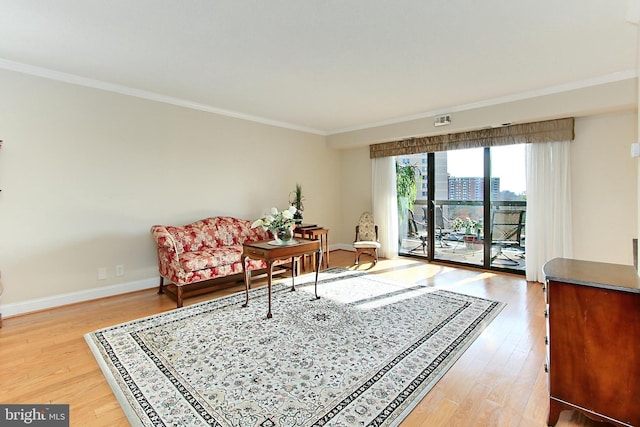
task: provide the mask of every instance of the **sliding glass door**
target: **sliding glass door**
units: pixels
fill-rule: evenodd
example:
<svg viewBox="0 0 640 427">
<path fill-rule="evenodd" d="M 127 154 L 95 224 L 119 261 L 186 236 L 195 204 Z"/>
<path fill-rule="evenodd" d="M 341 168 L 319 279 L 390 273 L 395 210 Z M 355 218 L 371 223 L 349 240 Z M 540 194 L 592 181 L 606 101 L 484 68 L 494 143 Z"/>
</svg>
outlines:
<svg viewBox="0 0 640 427">
<path fill-rule="evenodd" d="M 399 254 L 422 257 L 432 260 L 455 263 L 494 269 L 524 271 L 525 259 L 524 243 L 525 239 L 524 229 L 526 205 L 524 145 L 456 150 L 397 157 L 398 164 L 415 172 L 415 199 L 399 207 Z"/>
<path fill-rule="evenodd" d="M 491 147 L 491 179 L 495 184 L 495 189 L 491 195 L 491 225 L 492 239 L 490 263 L 492 267 L 514 269 L 523 271 L 525 267 L 525 245 L 526 199 L 525 144 Z"/>
<path fill-rule="evenodd" d="M 442 159 L 435 162 L 435 176 L 439 178 L 435 180 L 435 188 L 433 204 L 434 212 L 435 237 L 433 259 L 457 262 L 479 266 L 483 266 L 484 260 L 483 244 L 484 238 L 484 148 L 479 148 L 469 149 L 435 153 L 435 159 Z"/>
</svg>

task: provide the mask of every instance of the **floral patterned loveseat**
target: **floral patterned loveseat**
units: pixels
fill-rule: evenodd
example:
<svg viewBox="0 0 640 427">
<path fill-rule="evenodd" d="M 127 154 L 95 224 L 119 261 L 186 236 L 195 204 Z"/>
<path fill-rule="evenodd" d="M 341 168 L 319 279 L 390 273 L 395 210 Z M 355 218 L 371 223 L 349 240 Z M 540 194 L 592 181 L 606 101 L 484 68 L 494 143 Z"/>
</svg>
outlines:
<svg viewBox="0 0 640 427">
<path fill-rule="evenodd" d="M 157 244 L 157 250 L 160 279 L 159 294 L 164 292 L 164 278 L 176 285 L 177 308 L 183 306 L 183 287 L 202 281 L 235 275 L 242 272 L 241 256 L 243 243 L 269 239 L 274 237 L 261 227 L 251 228 L 252 222 L 231 217 L 218 216 L 204 219 L 182 226 L 157 225 L 151 226 L 151 233 Z M 263 261 L 246 258 L 247 270 L 265 269 L 267 264 Z M 282 264 L 287 261 L 274 262 L 274 265 Z"/>
</svg>

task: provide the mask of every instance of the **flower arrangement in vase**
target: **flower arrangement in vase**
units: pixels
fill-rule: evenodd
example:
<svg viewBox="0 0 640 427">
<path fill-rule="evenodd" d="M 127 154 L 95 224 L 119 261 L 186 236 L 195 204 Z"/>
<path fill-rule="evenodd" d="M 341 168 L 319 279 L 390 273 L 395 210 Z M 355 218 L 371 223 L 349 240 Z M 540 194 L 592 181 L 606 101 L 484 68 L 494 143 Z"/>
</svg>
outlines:
<svg viewBox="0 0 640 427">
<path fill-rule="evenodd" d="M 293 233 L 294 215 L 297 209 L 295 206 L 290 206 L 287 210 L 279 211 L 275 207 L 271 209 L 271 213 L 260 218 L 253 222 L 252 228 L 261 227 L 266 230 L 269 230 L 274 236 L 277 244 L 287 244 L 293 239 Z"/>
</svg>

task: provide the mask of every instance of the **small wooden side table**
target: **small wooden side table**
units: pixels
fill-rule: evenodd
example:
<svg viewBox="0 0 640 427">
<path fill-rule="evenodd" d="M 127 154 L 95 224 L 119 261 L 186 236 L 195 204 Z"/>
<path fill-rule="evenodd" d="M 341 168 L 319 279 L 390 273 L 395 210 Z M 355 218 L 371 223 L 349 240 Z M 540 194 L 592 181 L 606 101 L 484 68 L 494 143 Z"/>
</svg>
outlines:
<svg viewBox="0 0 640 427">
<path fill-rule="evenodd" d="M 322 261 L 320 268 L 329 268 L 329 229 L 326 229 L 320 226 L 315 225 L 313 226 L 305 226 L 297 227 L 294 231 L 294 233 L 313 240 L 319 240 L 321 249 L 323 254 Z M 306 265 L 305 256 L 302 259 L 302 266 L 303 270 L 306 270 Z"/>
</svg>

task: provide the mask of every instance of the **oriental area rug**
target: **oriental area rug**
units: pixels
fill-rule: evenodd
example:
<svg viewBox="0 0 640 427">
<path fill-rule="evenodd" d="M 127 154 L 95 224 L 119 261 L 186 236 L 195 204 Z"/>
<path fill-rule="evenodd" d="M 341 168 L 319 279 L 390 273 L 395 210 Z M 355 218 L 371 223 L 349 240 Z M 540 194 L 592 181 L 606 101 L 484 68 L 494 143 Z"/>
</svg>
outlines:
<svg viewBox="0 0 640 427">
<path fill-rule="evenodd" d="M 291 279 L 283 279 L 273 286 L 273 318 L 266 320 L 267 304 L 266 287 L 251 289 L 248 307 L 242 307 L 246 297 L 243 292 L 92 332 L 85 337 L 105 376 L 131 424 L 135 426 L 254 426 L 269 427 L 300 426 L 390 426 L 399 424 L 498 314 L 505 304 L 421 285 L 394 281 L 376 275 L 334 268 L 320 272 L 318 286 L 319 299 L 314 299 L 314 274 L 296 277 L 296 292 L 291 292 Z"/>
</svg>

